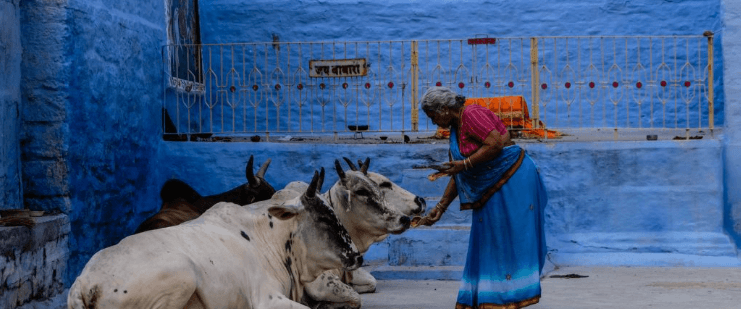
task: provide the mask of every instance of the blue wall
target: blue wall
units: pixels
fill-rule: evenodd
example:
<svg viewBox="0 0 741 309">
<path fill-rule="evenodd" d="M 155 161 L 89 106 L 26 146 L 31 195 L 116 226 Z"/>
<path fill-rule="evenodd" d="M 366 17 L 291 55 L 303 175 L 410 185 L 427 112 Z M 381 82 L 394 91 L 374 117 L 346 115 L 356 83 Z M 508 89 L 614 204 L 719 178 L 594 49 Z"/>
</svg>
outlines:
<svg viewBox="0 0 741 309">
<path fill-rule="evenodd" d="M 484 34 L 495 37 L 635 35 L 700 35 L 707 30 L 715 32 L 715 126 L 724 124 L 722 74 L 723 65 L 721 40 L 720 1 L 655 1 L 651 2 L 583 1 L 561 1 L 544 3 L 540 1 L 341 1 L 253 1 L 248 6 L 234 0 L 216 0 L 200 2 L 202 43 L 269 42 L 276 38 L 281 42 L 454 39 L 465 39 Z M 679 128 L 698 126 L 697 100 L 691 100 L 688 118 L 681 98 L 675 114 L 675 100 L 668 100 L 666 116 L 654 93 L 653 103 L 645 98 L 640 114 L 632 96 L 624 95 L 616 107 L 606 99 L 598 101 L 594 112 L 595 126 L 624 127 L 630 117 L 630 127 L 639 127 L 637 115 L 642 115 L 640 126 L 649 127 L 651 119 L 660 127 L 665 119 L 667 127 L 673 127 L 677 119 Z M 344 130 L 346 124 L 353 124 L 358 113 L 362 124 L 367 111 L 371 114 L 371 130 L 389 129 L 389 125 L 376 125 L 378 114 L 388 115 L 392 111 L 384 104 L 367 109 L 363 105 L 356 111 L 354 103 L 350 105 L 347 120 L 337 99 L 333 99 L 324 112 L 334 117 L 337 108 L 338 130 Z M 566 105 L 562 96 L 541 109 L 541 117 L 551 121 L 547 125 L 576 126 L 576 122 L 566 123 Z M 645 41 L 641 45 L 643 65 L 656 73 L 661 47 L 660 42 L 653 41 L 653 68 L 648 63 L 649 44 Z M 304 130 L 308 125 L 309 109 L 313 110 L 315 117 L 314 130 L 335 130 L 331 125 L 320 126 L 316 117 L 321 111 L 316 99 L 309 99 L 309 106 L 303 106 Z M 386 71 L 388 46 L 383 45 L 383 57 L 371 56 L 372 69 L 379 73 Z M 625 76 L 626 81 L 635 66 L 633 55 L 630 64 L 623 65 L 624 57 L 621 52 L 623 41 L 618 40 L 617 57 Z M 270 103 L 258 109 L 258 119 L 263 119 L 266 111 L 273 131 L 276 123 L 275 107 Z M 593 111 L 582 93 L 580 106 L 572 105 L 570 112 L 572 118 L 580 111 L 589 114 Z M 552 63 L 551 54 L 541 54 L 541 62 L 549 61 L 550 72 L 562 72 L 565 61 L 560 58 L 558 68 Z M 443 73 L 452 76 L 459 63 L 454 55 L 451 67 L 443 60 Z M 399 45 L 393 47 L 395 60 L 392 64 L 399 75 L 401 70 Z M 215 63 L 222 55 L 225 64 L 232 63 L 228 50 L 223 54 L 213 48 Z M 221 131 L 222 109 L 216 108 L 214 113 L 216 127 L 212 131 Z M 612 41 L 607 39 L 605 76 L 612 61 L 610 57 Z M 401 128 L 400 103 L 396 103 L 394 127 Z M 316 44 L 311 59 L 331 58 L 326 50 L 321 57 Z M 469 86 L 460 91 L 469 97 L 482 95 Z M 394 95 L 409 106 L 409 92 L 403 97 L 386 89 L 387 95 Z M 292 121 L 296 127 L 298 108 L 296 103 L 291 104 Z M 530 96 L 530 89 L 528 85 L 511 94 Z M 227 119 L 225 130 L 231 130 L 229 106 L 222 116 Z M 286 126 L 287 104 L 283 104 L 281 123 Z M 670 58 L 674 53 L 670 38 L 665 54 Z M 273 48 L 267 48 L 269 65 L 274 62 Z M 296 69 L 297 61 L 292 58 L 292 70 L 282 67 L 285 75 Z M 280 51 L 283 64 L 289 57 L 285 47 Z M 275 91 L 261 86 L 265 96 L 276 95 Z M 253 120 L 253 109 L 248 106 L 245 118 Z M 472 69 L 467 51 L 462 64 Z M 547 40 L 540 43 L 543 50 L 547 50 L 552 42 Z M 690 55 L 695 55 L 696 41 L 691 41 Z M 242 54 L 238 54 L 235 65 L 239 72 Z M 684 43 L 680 41 L 679 56 L 683 60 Z M 707 127 L 707 111 L 703 111 L 702 124 Z M 272 66 L 261 73 L 267 77 L 272 73 Z M 247 52 L 247 72 L 253 67 Z M 420 80 L 423 92 L 426 81 L 434 84 L 435 80 Z M 237 130 L 241 130 L 241 113 L 237 118 Z M 258 131 L 265 130 L 262 120 L 256 126 Z M 427 51 L 420 44 L 420 58 Z M 494 46 L 506 48 L 505 42 L 501 41 Z M 253 129 L 253 121 L 247 121 L 248 130 Z M 562 116 L 561 121 L 555 122 L 556 112 Z M 572 67 L 577 54 L 572 50 Z M 306 70 L 308 59 L 301 59 Z M 631 41 L 628 48 L 635 49 L 635 43 Z M 279 82 L 269 78 L 268 85 Z M 410 128 L 410 121 L 407 117 L 405 127 Z M 442 80 L 456 85 L 458 81 Z M 648 104 L 654 104 L 653 115 Z M 204 120 L 207 132 L 212 130 Z M 338 52 L 342 54 L 344 48 L 340 45 Z M 524 62 L 521 69 L 529 70 Z M 621 84 L 620 91 L 629 86 Z M 422 124 L 427 119 L 421 114 Z M 295 46 L 291 56 L 296 57 Z M 407 49 L 405 58 L 410 58 Z M 598 58 L 596 65 L 601 68 Z M 695 70 L 702 71 L 698 65 Z M 351 85 L 356 81 L 348 80 Z"/>
<path fill-rule="evenodd" d="M 555 264 L 645 265 L 705 265 L 724 266 L 739 265 L 734 244 L 724 232 L 722 145 L 719 139 L 695 141 L 560 143 L 521 143 L 539 166 L 549 193 L 546 223 L 548 246 Z M 255 155 L 257 163 L 273 159 L 265 179 L 278 189 L 295 180 L 308 181 L 314 170 L 323 167 L 328 170 L 325 191 L 338 179 L 332 164 L 334 160 L 346 156 L 352 159 L 371 157 L 371 170 L 385 175 L 407 189 L 427 199 L 429 208 L 434 206 L 444 188 L 445 182 L 430 182 L 425 178 L 429 171 L 409 169 L 412 165 L 446 160 L 448 143 L 403 145 L 399 144 L 364 145 L 280 143 L 173 143 L 164 144 L 160 153 L 163 163 L 160 168 L 166 177 L 183 179 L 203 194 L 216 194 L 245 182 L 243 168 L 249 155 Z M 367 256 L 368 262 L 404 266 L 462 265 L 471 212 L 460 213 L 453 210 L 441 223 L 438 230 L 421 229 L 390 237 L 387 241 L 373 247 Z"/>
<path fill-rule="evenodd" d="M 71 222 L 70 257 L 66 284 L 71 284 L 87 261 L 98 250 L 116 243 L 123 237 L 131 233 L 146 214 L 158 204 L 158 187 L 162 182 L 157 171 L 157 149 L 160 142 L 161 102 L 161 72 L 155 65 L 161 60 L 160 49 L 165 39 L 163 1 L 72 1 L 24 1 L 22 7 L 25 57 L 23 62 L 24 178 L 26 202 L 29 207 L 68 213 Z"/>
<path fill-rule="evenodd" d="M 4 72 L 0 76 L 0 209 L 7 209 L 22 208 L 20 161 L 20 150 L 19 143 L 21 131 L 21 126 L 19 121 L 21 90 L 21 41 L 19 0 L 1 0 L 0 5 L 0 19 L 2 23 L 0 30 L 0 71 Z"/>
<path fill-rule="evenodd" d="M 724 158 L 725 206 L 724 210 L 726 219 L 724 223 L 726 228 L 735 239 L 737 244 L 741 244 L 741 190 L 738 190 L 741 186 L 741 100 L 738 95 L 728 96 L 724 112 L 728 117 L 724 132 Z M 741 69 L 741 4 L 737 1 L 724 1 L 722 8 L 725 35 L 722 43 L 724 47 L 724 60 L 728 65 L 724 72 L 725 80 L 723 85 L 727 93 L 741 93 L 741 78 L 738 73 Z"/>
</svg>

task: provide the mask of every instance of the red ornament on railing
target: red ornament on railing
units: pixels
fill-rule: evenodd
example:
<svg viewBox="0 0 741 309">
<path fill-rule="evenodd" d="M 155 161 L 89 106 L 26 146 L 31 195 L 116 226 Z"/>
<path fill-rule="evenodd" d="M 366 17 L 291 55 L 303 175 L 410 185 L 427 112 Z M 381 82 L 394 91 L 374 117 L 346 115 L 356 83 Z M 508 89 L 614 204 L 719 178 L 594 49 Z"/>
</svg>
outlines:
<svg viewBox="0 0 741 309">
<path fill-rule="evenodd" d="M 320 83 L 319 87 L 321 88 L 319 89 L 323 89 L 322 90 L 326 88 L 326 85 L 324 83 Z"/>
<path fill-rule="evenodd" d="M 691 82 L 689 81 L 685 81 L 684 85 L 685 87 L 689 87 L 691 86 Z"/>
<path fill-rule="evenodd" d="M 513 88 L 514 86 L 514 84 L 511 80 L 508 84 L 509 89 L 510 88 Z"/>
<path fill-rule="evenodd" d="M 486 88 L 490 88 L 491 85 L 490 82 L 489 83 L 488 81 L 484 83 L 484 85 Z"/>
<path fill-rule="evenodd" d="M 612 86 L 615 88 L 617 88 L 619 85 L 620 84 L 616 81 L 612 83 Z"/>
<path fill-rule="evenodd" d="M 256 84 L 255 83 L 252 87 L 253 90 L 256 91 L 259 89 L 258 85 Z"/>
<path fill-rule="evenodd" d="M 304 84 L 300 83 L 297 85 L 297 89 L 300 90 L 302 90 L 304 86 L 302 85 Z"/>
<path fill-rule="evenodd" d="M 541 84 L 541 88 L 544 90 L 548 89 L 547 88 L 547 84 L 546 83 L 542 83 L 544 84 Z"/>
<path fill-rule="evenodd" d="M 439 87 L 443 86 L 442 85 L 442 84 L 439 80 L 437 83 L 436 81 L 436 86 Z"/>
<path fill-rule="evenodd" d="M 365 83 L 365 88 L 368 89 L 372 86 L 371 85 L 370 83 Z"/>
<path fill-rule="evenodd" d="M 594 82 L 590 82 L 589 85 L 590 88 L 594 88 L 595 87 L 595 83 Z"/>
<path fill-rule="evenodd" d="M 665 81 L 661 81 L 660 84 L 662 87 L 666 87 L 667 86 L 667 82 Z"/>
<path fill-rule="evenodd" d="M 342 84 L 343 89 L 347 89 L 348 88 L 348 84 L 346 82 Z"/>
<path fill-rule="evenodd" d="M 566 82 L 565 84 L 565 88 L 569 89 L 571 87 L 571 83 L 570 82 Z"/>
<path fill-rule="evenodd" d="M 458 87 L 462 89 L 463 87 L 464 89 L 465 85 L 463 82 L 459 82 Z"/>
<path fill-rule="evenodd" d="M 236 87 L 235 86 L 231 86 L 230 88 L 230 92 L 234 93 L 236 91 Z"/>
<path fill-rule="evenodd" d="M 636 88 L 640 88 L 638 89 L 642 88 L 642 83 L 641 82 L 637 82 L 636 84 Z"/>
<path fill-rule="evenodd" d="M 388 85 L 388 86 L 390 89 L 394 87 L 394 83 L 393 82 L 389 82 Z"/>
<path fill-rule="evenodd" d="M 279 91 L 281 89 L 281 85 L 280 84 L 276 84 L 274 87 L 276 91 Z"/>
</svg>

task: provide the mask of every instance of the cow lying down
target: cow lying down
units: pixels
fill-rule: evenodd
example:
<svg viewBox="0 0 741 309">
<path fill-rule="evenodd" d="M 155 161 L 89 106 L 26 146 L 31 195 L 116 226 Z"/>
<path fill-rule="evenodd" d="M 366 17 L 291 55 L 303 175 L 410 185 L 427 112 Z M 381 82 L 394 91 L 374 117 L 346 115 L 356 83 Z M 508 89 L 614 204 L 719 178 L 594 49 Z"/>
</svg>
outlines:
<svg viewBox="0 0 741 309">
<path fill-rule="evenodd" d="M 163 203 L 160 210 L 140 224 L 135 233 L 139 233 L 151 230 L 172 226 L 194 219 L 219 202 L 225 201 L 240 205 L 244 205 L 259 201 L 267 200 L 275 193 L 275 189 L 264 179 L 265 174 L 270 163 L 270 159 L 264 162 L 255 175 L 253 171 L 253 156 L 250 156 L 245 171 L 247 182 L 228 191 L 216 195 L 202 196 L 189 185 L 178 179 L 171 179 L 165 182 L 160 192 Z"/>
<path fill-rule="evenodd" d="M 349 159 L 344 158 L 352 170 L 344 172 L 338 160 L 334 163 L 340 179 L 323 195 L 329 202 L 360 252 L 365 253 L 373 243 L 381 241 L 391 234 L 399 234 L 409 228 L 409 215 L 422 213 L 425 209 L 425 200 L 400 187 L 381 174 L 368 172 L 369 158 L 357 168 Z M 303 301 L 313 307 L 332 308 L 360 308 L 360 293 L 375 291 L 376 281 L 371 274 L 362 269 L 350 271 L 335 269 L 326 272 L 314 281 L 304 286 L 308 297 Z M 292 182 L 287 185 L 286 190 L 291 188 L 296 196 L 308 186 L 302 182 Z"/>
<path fill-rule="evenodd" d="M 252 204 L 249 208 L 226 202 L 218 203 L 195 220 L 179 225 L 129 236 L 117 244 L 96 253 L 87 264 L 70 289 L 68 297 L 68 308 L 246 308 L 309 308 L 294 301 L 302 298 L 304 283 L 312 281 L 328 269 L 340 268 L 355 269 L 362 264 L 362 258 L 349 236 L 323 197 L 315 195 L 320 178 L 316 172 L 305 193 L 290 199 L 280 192 L 275 194 L 280 200 L 272 199 Z"/>
</svg>

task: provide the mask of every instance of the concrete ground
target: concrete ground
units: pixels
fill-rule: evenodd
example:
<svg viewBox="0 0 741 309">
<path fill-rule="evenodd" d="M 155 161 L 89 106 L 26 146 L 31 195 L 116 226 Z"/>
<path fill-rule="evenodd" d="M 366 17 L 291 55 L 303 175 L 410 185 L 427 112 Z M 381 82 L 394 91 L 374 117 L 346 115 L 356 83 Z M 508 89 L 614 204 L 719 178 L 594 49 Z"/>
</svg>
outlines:
<svg viewBox="0 0 741 309">
<path fill-rule="evenodd" d="M 564 267 L 549 273 L 542 281 L 542 297 L 539 303 L 526 308 L 538 309 L 553 308 L 584 309 L 607 308 L 705 308 L 722 309 L 741 308 L 741 268 L 699 268 L 677 267 Z M 401 280 L 380 280 L 375 294 L 362 294 L 363 309 L 419 308 L 430 309 L 454 309 L 459 281 L 447 281 L 427 280 L 423 281 Z M 575 274 L 589 277 L 575 279 L 553 278 L 549 276 Z"/>
</svg>

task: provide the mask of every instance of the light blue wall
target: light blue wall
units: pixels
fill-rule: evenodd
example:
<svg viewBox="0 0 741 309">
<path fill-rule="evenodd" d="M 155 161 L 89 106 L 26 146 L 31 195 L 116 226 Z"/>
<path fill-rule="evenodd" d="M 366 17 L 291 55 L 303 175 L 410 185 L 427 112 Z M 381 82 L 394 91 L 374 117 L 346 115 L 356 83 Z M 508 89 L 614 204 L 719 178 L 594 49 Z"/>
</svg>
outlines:
<svg viewBox="0 0 741 309">
<path fill-rule="evenodd" d="M 0 76 L 0 209 L 11 209 L 23 207 L 22 201 L 20 163 L 20 151 L 19 142 L 21 133 L 19 120 L 21 91 L 20 83 L 21 77 L 21 57 L 22 53 L 21 42 L 19 0 L 1 0 L 0 5 L 0 19 L 2 23 L 0 30 L 0 71 L 4 72 Z"/>
<path fill-rule="evenodd" d="M 741 244 L 741 189 L 741 140 L 741 99 L 736 95 L 732 95 L 727 98 L 724 112 L 727 116 L 724 139 L 724 158 L 725 206 L 724 213 L 726 214 L 724 223 L 727 229 L 735 239 L 737 244 Z M 741 69 L 741 2 L 723 0 L 722 6 L 724 39 L 721 41 L 724 46 L 724 61 L 728 64 L 724 72 L 724 92 L 736 94 L 741 93 L 741 78 L 738 73 Z"/>
<path fill-rule="evenodd" d="M 236 0 L 213 0 L 200 3 L 202 43 L 270 42 L 275 38 L 282 42 L 302 42 L 317 41 L 328 42 L 394 40 L 463 39 L 485 34 L 494 37 L 569 36 L 598 36 L 701 35 L 706 29 L 715 33 L 715 125 L 720 126 L 724 124 L 723 105 L 724 100 L 722 47 L 719 43 L 722 37 L 719 1 L 660 1 L 624 2 L 603 0 L 599 1 L 389 1 L 253 1 L 248 5 Z M 654 93 L 652 99 L 635 92 L 637 97 L 644 96 L 641 110 L 633 100 L 633 95 L 623 95 L 616 107 L 602 94 L 594 109 L 588 104 L 584 93 L 568 112 L 573 119 L 581 111 L 595 118 L 595 126 L 622 127 L 629 123 L 631 127 L 639 127 L 637 115 L 641 114 L 640 125 L 647 128 L 654 121 L 655 125 L 673 127 L 676 120 L 679 127 L 698 127 L 698 118 L 707 127 L 707 110 L 697 116 L 697 100 L 691 100 L 688 117 L 681 98 L 675 112 L 675 99 L 667 102 L 666 112 Z M 358 110 L 351 103 L 346 120 L 343 108 L 335 99 L 327 105 L 325 112 L 337 118 L 337 128 L 330 125 L 320 126 L 317 116 L 321 111 L 317 99 L 309 98 L 309 105 L 302 108 L 304 129 L 309 125 L 309 110 L 314 111 L 314 130 L 344 130 L 346 124 L 355 124 L 355 114 L 360 114 L 360 124 L 366 124 L 365 115 L 369 111 L 371 130 L 388 129 L 389 125 L 379 125 L 373 121 L 381 114 L 387 118 L 392 112 L 388 105 L 379 103 L 368 110 L 361 104 Z M 620 88 L 607 87 L 606 91 L 622 91 L 633 84 L 622 84 L 623 80 L 631 80 L 635 65 L 635 42 L 631 41 L 626 48 L 620 39 L 617 43 L 617 62 L 623 73 Z M 567 106 L 561 96 L 541 108 L 541 117 L 551 121 L 547 125 L 564 127 L 575 126 L 580 123 L 566 121 Z M 645 40 L 641 44 L 642 65 L 656 74 L 662 47 L 661 41 L 654 41 L 652 46 L 653 68 L 649 62 L 649 44 Z M 443 73 L 452 76 L 459 63 L 475 70 L 470 61 L 466 45 L 462 64 L 455 53 L 449 66 L 446 52 L 447 44 L 443 44 Z M 242 61 L 241 54 L 231 59 L 228 48 L 224 53 L 214 48 L 212 61 L 219 62 L 222 56 L 227 72 L 233 59 L 238 72 Z M 539 60 L 555 73 L 562 72 L 565 61 L 562 40 L 559 66 L 554 65 L 549 51 L 542 53 Z M 599 54 L 594 56 L 596 66 L 606 74 L 611 64 L 612 40 L 594 43 L 595 48 L 604 43 L 607 59 L 603 69 Z M 258 119 L 268 118 L 274 131 L 277 120 L 275 106 L 269 104 L 258 107 Z M 382 57 L 368 56 L 376 73 L 386 72 L 388 48 L 385 44 Z M 283 64 L 291 57 L 292 70 L 282 67 L 285 75 L 293 72 L 298 64 L 295 46 L 289 57 L 285 47 L 280 51 Z M 298 115 L 298 104 L 283 103 L 280 123 L 285 126 L 289 107 L 291 115 Z M 665 57 L 670 68 L 680 70 L 684 60 L 675 67 L 670 58 L 676 53 L 672 48 L 673 40 L 667 39 Z M 214 108 L 215 130 L 219 132 L 222 114 L 228 121 L 232 111 Z M 504 48 L 503 60 L 489 59 L 492 65 L 506 67 L 506 41 L 500 41 L 490 49 Z M 332 58 L 328 49 L 321 54 L 316 44 L 311 58 L 304 49 L 304 58 L 317 59 Z M 394 128 L 401 128 L 401 103 L 395 103 Z M 395 45 L 393 66 L 397 73 L 401 72 L 399 45 Z M 454 88 L 469 97 L 481 95 L 469 85 L 461 90 Z M 268 85 L 282 82 L 268 78 L 272 72 L 271 67 L 262 71 Z M 404 98 L 385 89 L 389 95 L 395 95 L 407 105 L 407 115 L 411 99 L 408 92 Z M 575 41 L 571 41 L 571 65 L 576 69 L 576 60 Z M 260 92 L 266 96 L 278 96 L 277 92 L 261 85 Z M 528 86 L 510 94 L 525 96 L 531 102 Z M 527 58 L 522 64 L 515 53 L 514 63 L 528 72 Z M 623 48 L 631 50 L 630 64 L 624 64 Z M 268 64 L 275 62 L 274 49 L 268 47 Z M 586 48 L 582 53 L 582 69 L 588 66 Z M 252 67 L 251 54 L 248 50 L 246 76 Z M 423 43 L 420 47 L 420 64 L 427 52 Z M 245 119 L 253 119 L 253 108 L 247 107 Z M 540 42 L 542 50 L 548 50 L 553 41 Z M 690 55 L 696 55 L 696 42 L 691 40 Z M 420 80 L 420 86 L 424 88 L 436 80 Z M 678 49 L 680 60 L 685 50 L 683 40 Z M 264 130 L 264 121 L 260 120 L 256 126 L 258 131 Z M 702 73 L 702 60 L 693 69 Z M 433 75 L 422 67 L 422 77 Z M 509 94 L 506 88 L 493 95 Z M 304 68 L 308 67 L 308 59 L 301 59 Z M 557 114 L 563 118 L 558 123 L 554 118 Z M 250 120 L 246 127 L 250 130 L 254 126 Z M 404 122 L 409 129 L 411 121 L 407 118 Z M 607 82 L 612 83 L 611 77 L 602 76 Z M 292 121 L 297 128 L 297 117 L 293 116 Z M 352 45 L 346 49 L 354 56 Z M 230 120 L 224 128 L 231 131 Z M 435 53 L 436 46 L 432 44 L 430 52 Z M 421 113 L 422 124 L 427 118 Z M 220 64 L 214 64 L 217 74 Z M 679 91 L 672 96 L 682 97 Z M 408 49 L 404 58 L 410 58 Z M 236 117 L 238 122 L 242 119 L 241 114 Z M 264 51 L 257 51 L 259 58 Z M 339 46 L 339 54 L 345 47 Z"/>
<path fill-rule="evenodd" d="M 668 141 L 573 143 L 521 143 L 539 166 L 549 194 L 546 222 L 548 247 L 556 264 L 649 265 L 705 265 L 726 266 L 739 265 L 734 244 L 723 230 L 723 189 L 722 142 L 714 139 L 697 141 Z M 427 199 L 429 208 L 438 200 L 445 184 L 426 180 L 427 171 L 409 169 L 413 164 L 423 164 L 447 159 L 447 146 L 445 142 L 436 144 L 334 145 L 287 143 L 186 143 L 171 142 L 161 148 L 160 156 L 168 161 L 160 168 L 167 178 L 180 178 L 203 194 L 215 194 L 245 182 L 243 168 L 249 155 L 254 155 L 258 163 L 273 159 L 265 178 L 278 189 L 295 180 L 308 181 L 314 169 L 327 168 L 326 190 L 338 179 L 332 162 L 344 156 L 354 159 L 371 158 L 371 171 L 383 174 L 412 192 Z M 391 237 L 386 241 L 373 247 L 366 257 L 369 262 L 401 266 L 463 265 L 470 213 L 452 210 L 440 224 L 441 229 L 412 231 Z M 649 253 L 657 255 L 634 256 L 634 253 Z"/>
</svg>

